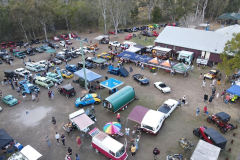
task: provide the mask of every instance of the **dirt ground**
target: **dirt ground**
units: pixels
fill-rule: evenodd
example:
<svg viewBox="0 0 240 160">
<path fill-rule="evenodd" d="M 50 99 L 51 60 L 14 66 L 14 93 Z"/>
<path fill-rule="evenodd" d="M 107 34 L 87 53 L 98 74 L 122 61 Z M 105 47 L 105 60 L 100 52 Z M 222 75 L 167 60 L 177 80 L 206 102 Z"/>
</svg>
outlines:
<svg viewBox="0 0 240 160">
<path fill-rule="evenodd" d="M 152 151 L 156 146 L 162 153 L 158 156 L 158 160 L 164 160 L 168 154 L 182 153 L 185 159 L 190 159 L 195 147 L 186 153 L 185 153 L 178 143 L 178 140 L 183 137 L 188 139 L 196 146 L 200 139 L 192 134 L 193 129 L 202 126 L 212 127 L 220 132 L 216 126 L 208 123 L 202 113 L 203 107 L 207 105 L 210 115 L 222 111 L 227 113 L 232 117 L 230 122 L 237 126 L 237 122 L 239 115 L 239 103 L 231 105 L 223 103 L 222 97 L 216 98 L 215 97 L 211 105 L 203 102 L 203 95 L 206 93 L 211 94 L 211 89 L 209 86 L 212 80 L 207 80 L 206 89 L 201 89 L 202 81 L 198 79 L 200 73 L 207 73 L 210 68 L 206 67 L 200 70 L 195 66 L 193 72 L 186 78 L 179 74 L 172 77 L 160 68 L 156 75 L 152 73 L 145 67 L 143 71 L 138 67 L 132 64 L 133 68 L 133 72 L 126 78 L 107 74 L 107 69 L 102 70 L 98 69 L 91 69 L 95 72 L 101 75 L 115 78 L 125 82 L 121 88 L 127 85 L 134 87 L 136 94 L 139 98 L 131 103 L 126 110 L 120 112 L 121 114 L 122 127 L 121 131 L 124 132 L 125 127 L 129 127 L 131 133 L 135 123 L 125 120 L 135 106 L 140 105 L 154 110 L 158 109 L 163 102 L 170 98 L 177 100 L 185 95 L 189 103 L 181 108 L 174 111 L 169 118 L 166 119 L 165 123 L 156 137 L 142 133 L 137 152 L 135 157 L 131 157 L 129 149 L 131 142 L 128 143 L 128 151 L 129 159 L 149 160 L 153 158 Z M 80 135 L 79 131 L 72 131 L 69 137 L 61 126 L 67 123 L 69 114 L 80 109 L 75 107 L 74 102 L 77 97 L 84 95 L 86 91 L 78 85 L 72 82 L 73 78 L 64 80 L 62 86 L 69 82 L 73 85 L 77 93 L 77 95 L 68 99 L 62 95 L 57 94 L 55 87 L 50 88 L 55 94 L 54 100 L 48 100 L 47 89 L 40 86 L 41 90 L 39 102 L 27 101 L 23 101 L 22 96 L 18 96 L 16 90 L 12 90 L 10 85 L 1 86 L 4 95 L 12 94 L 22 102 L 10 108 L 1 101 L 0 104 L 3 110 L 0 114 L 0 128 L 3 128 L 18 142 L 25 146 L 29 144 L 37 150 L 43 155 L 39 160 L 63 160 L 68 150 L 61 144 L 58 146 L 54 136 L 55 132 L 64 133 L 66 136 L 66 146 L 72 148 L 73 152 L 72 159 L 77 152 L 82 160 L 106 160 L 107 158 L 100 153 L 98 155 L 91 147 L 91 138 L 86 137 L 82 138 L 83 145 L 79 151 L 77 148 L 76 137 Z M 228 141 L 227 150 L 220 152 L 219 160 L 224 160 L 228 157 L 229 160 L 234 160 L 238 159 L 240 140 L 240 136 L 239 129 L 230 131 L 223 135 Z M 105 123 L 112 121 L 117 121 L 116 115 L 106 111 L 101 104 L 95 106 L 95 114 L 98 121 L 90 128 L 98 127 L 101 131 Z M 13 67 L 6 65 L 5 63 L 1 65 L 0 72 L 0 78 L 3 79 L 3 71 L 7 69 L 15 69 L 24 66 L 21 59 L 15 58 L 13 62 Z M 144 74 L 149 79 L 150 84 L 146 86 L 140 86 L 137 82 L 132 80 L 132 75 L 138 73 Z M 171 89 L 172 93 L 163 94 L 153 86 L 153 82 L 164 81 Z M 27 56 L 26 60 L 29 59 L 37 61 L 49 58 L 50 54 L 46 53 L 41 53 L 31 57 Z M 110 36 L 111 40 L 116 40 L 122 43 L 127 33 L 118 35 L 117 39 L 114 34 Z M 92 41 L 100 33 L 94 33 L 92 34 L 82 34 L 81 38 L 87 38 Z M 230 87 L 230 84 L 224 85 L 223 80 L 220 86 L 216 86 L 217 92 L 221 94 L 222 90 Z M 107 88 L 96 92 L 101 94 L 102 99 L 109 96 Z M 100 45 L 100 49 L 97 53 L 108 51 L 107 45 Z M 70 60 L 69 64 L 77 64 L 77 62 L 82 61 L 81 55 L 79 58 Z M 52 115 L 56 117 L 57 124 L 54 129 L 51 119 Z M 50 139 L 51 149 L 47 144 L 44 139 L 47 134 Z M 79 41 L 70 40 L 75 44 L 71 45 L 79 47 Z M 201 113 L 196 117 L 196 108 L 200 107 Z M 119 141 L 124 143 L 124 137 L 120 137 Z M 25 115 L 25 108 L 29 110 L 29 114 Z M 123 66 L 129 70 L 129 63 Z M 59 68 L 65 68 L 65 64 L 61 64 Z M 222 78 L 226 75 L 222 71 Z M 84 109 L 90 108 L 90 106 L 85 106 Z M 227 152 L 230 147 L 232 152 Z M 92 54 L 88 54 L 85 56 L 92 56 Z M 237 134 L 233 138 L 233 133 Z M 115 67 L 118 64 L 114 62 Z M 59 51 L 64 48 L 60 47 Z M 27 98 L 31 98 L 29 94 Z M 129 141 L 130 137 L 126 137 Z M 231 140 L 235 141 L 231 144 Z M 50 69 L 51 73 L 54 70 Z"/>
</svg>

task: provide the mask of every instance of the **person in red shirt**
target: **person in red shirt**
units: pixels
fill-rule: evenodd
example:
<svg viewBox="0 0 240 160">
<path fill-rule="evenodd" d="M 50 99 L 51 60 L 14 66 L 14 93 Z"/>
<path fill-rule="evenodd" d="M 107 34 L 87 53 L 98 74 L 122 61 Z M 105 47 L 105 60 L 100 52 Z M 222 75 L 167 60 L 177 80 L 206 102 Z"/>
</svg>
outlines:
<svg viewBox="0 0 240 160">
<path fill-rule="evenodd" d="M 156 160 L 156 156 L 160 154 L 160 151 L 156 148 L 155 147 L 153 151 L 154 159 L 155 160 Z"/>
<path fill-rule="evenodd" d="M 228 94 L 226 97 L 225 101 L 223 102 L 227 104 L 230 99 L 230 95 Z"/>
<path fill-rule="evenodd" d="M 203 114 L 205 115 L 207 112 L 207 106 L 205 106 L 203 112 L 204 110 Z"/>
<path fill-rule="evenodd" d="M 120 118 L 121 117 L 119 112 L 118 114 L 117 112 L 117 119 L 119 123 L 121 123 Z"/>
</svg>

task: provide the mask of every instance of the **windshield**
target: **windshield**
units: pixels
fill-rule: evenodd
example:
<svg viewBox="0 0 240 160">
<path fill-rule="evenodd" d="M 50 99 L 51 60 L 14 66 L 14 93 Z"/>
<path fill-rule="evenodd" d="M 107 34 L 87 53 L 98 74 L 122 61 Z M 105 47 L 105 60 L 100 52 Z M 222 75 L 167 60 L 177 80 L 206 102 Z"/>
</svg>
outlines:
<svg viewBox="0 0 240 160">
<path fill-rule="evenodd" d="M 18 70 L 18 72 L 22 72 L 26 70 L 24 69 L 20 69 L 22 70 Z"/>
<path fill-rule="evenodd" d="M 65 75 L 70 76 L 72 74 L 69 72 Z"/>
<path fill-rule="evenodd" d="M 189 56 L 181 55 L 180 54 L 180 58 L 189 58 Z"/>
<path fill-rule="evenodd" d="M 79 98 L 81 99 L 79 100 L 83 101 L 85 98 L 85 96 Z"/>
<path fill-rule="evenodd" d="M 48 80 L 43 81 L 48 84 L 51 84 L 51 82 L 52 81 Z"/>
<path fill-rule="evenodd" d="M 209 71 L 210 74 L 215 74 L 217 72 Z"/>
<path fill-rule="evenodd" d="M 8 101 L 12 101 L 10 100 L 14 99 L 14 97 L 10 97 L 6 100 Z"/>
<path fill-rule="evenodd" d="M 118 157 L 122 156 L 125 152 L 125 147 L 124 146 L 116 153 L 116 157 Z"/>
<path fill-rule="evenodd" d="M 34 68 L 38 69 L 42 68 L 39 66 L 34 66 Z"/>
</svg>

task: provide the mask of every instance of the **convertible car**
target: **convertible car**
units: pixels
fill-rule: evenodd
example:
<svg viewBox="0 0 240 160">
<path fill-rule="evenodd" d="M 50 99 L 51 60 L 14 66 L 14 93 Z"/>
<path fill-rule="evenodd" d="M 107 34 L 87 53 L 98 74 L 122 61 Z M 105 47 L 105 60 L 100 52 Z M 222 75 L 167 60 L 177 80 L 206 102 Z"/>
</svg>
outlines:
<svg viewBox="0 0 240 160">
<path fill-rule="evenodd" d="M 135 74 L 132 76 L 134 80 L 138 82 L 140 85 L 144 85 L 149 84 L 149 80 L 145 77 L 144 76 L 144 75 L 139 74 Z"/>
<path fill-rule="evenodd" d="M 162 82 L 158 81 L 160 82 L 155 82 L 154 85 L 155 87 L 161 91 L 163 92 L 161 93 L 164 93 L 171 92 L 171 91 L 170 87 L 166 86 L 166 84 Z"/>
</svg>

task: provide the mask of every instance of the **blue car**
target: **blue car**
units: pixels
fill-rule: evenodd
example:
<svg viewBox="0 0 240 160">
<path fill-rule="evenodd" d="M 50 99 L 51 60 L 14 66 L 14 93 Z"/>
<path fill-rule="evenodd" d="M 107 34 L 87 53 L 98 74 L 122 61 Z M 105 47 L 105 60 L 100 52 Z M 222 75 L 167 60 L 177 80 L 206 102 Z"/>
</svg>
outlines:
<svg viewBox="0 0 240 160">
<path fill-rule="evenodd" d="M 149 80 L 145 77 L 144 76 L 144 75 L 139 74 L 135 74 L 132 76 L 134 80 L 138 82 L 140 85 L 144 85 L 149 84 Z"/>
<path fill-rule="evenodd" d="M 124 67 L 118 68 L 114 68 L 114 67 L 110 65 L 108 68 L 109 70 L 106 72 L 108 73 L 121 76 L 125 77 L 129 75 L 129 73 Z"/>
<path fill-rule="evenodd" d="M 29 93 L 40 92 L 40 88 L 39 87 L 28 82 L 26 83 L 28 88 L 28 90 L 31 92 Z M 26 81 L 22 80 L 24 81 L 20 81 L 19 83 L 21 90 L 22 88 L 22 93 L 27 93 L 27 91 L 25 89 L 24 85 L 22 84 Z"/>
<path fill-rule="evenodd" d="M 70 71 L 70 72 L 74 72 L 78 71 L 79 67 L 78 69 L 78 66 L 70 64 L 67 64 L 66 67 L 66 69 Z"/>
<path fill-rule="evenodd" d="M 99 95 L 95 93 L 90 93 L 92 94 L 87 94 L 82 97 L 76 99 L 75 101 L 75 105 L 76 107 L 80 107 L 80 108 L 86 105 L 92 104 L 96 104 L 96 105 L 100 103 L 101 102 L 101 98 L 100 95 Z"/>
</svg>

